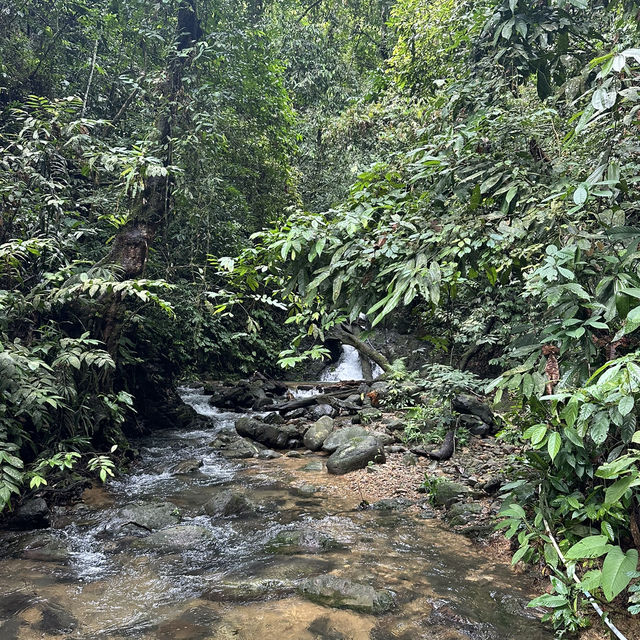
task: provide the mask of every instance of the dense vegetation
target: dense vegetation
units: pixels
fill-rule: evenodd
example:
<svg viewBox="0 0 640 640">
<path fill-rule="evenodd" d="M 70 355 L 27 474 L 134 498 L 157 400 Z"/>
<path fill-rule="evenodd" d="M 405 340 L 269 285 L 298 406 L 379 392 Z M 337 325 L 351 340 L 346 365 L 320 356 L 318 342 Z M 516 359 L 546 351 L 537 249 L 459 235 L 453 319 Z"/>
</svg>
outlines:
<svg viewBox="0 0 640 640">
<path fill-rule="evenodd" d="M 46 483 L 46 469 L 65 469 L 82 458 L 105 478 L 113 464 L 103 453 L 126 442 L 125 434 L 146 415 L 152 388 L 170 387 L 175 374 L 241 375 L 259 369 L 276 375 L 275 354 L 288 366 L 327 353 L 323 343 L 365 315 L 372 328 L 402 324 L 423 340 L 431 360 L 496 378 L 489 388 L 506 424 L 505 433 L 528 441 L 525 475 L 513 481 L 504 512 L 507 535 L 518 541 L 515 559 L 548 564 L 555 592 L 538 601 L 551 607 L 558 628 L 572 630 L 584 623 L 579 606 L 586 590 L 609 602 L 628 587 L 636 569 L 640 539 L 638 400 L 640 396 L 639 150 L 640 100 L 639 4 L 631 0 L 479 0 L 226 1 L 222 0 L 28 0 L 3 4 L 0 36 L 0 507 L 9 506 L 24 487 Z M 640 611 L 637 587 L 630 586 L 630 611 Z"/>
</svg>

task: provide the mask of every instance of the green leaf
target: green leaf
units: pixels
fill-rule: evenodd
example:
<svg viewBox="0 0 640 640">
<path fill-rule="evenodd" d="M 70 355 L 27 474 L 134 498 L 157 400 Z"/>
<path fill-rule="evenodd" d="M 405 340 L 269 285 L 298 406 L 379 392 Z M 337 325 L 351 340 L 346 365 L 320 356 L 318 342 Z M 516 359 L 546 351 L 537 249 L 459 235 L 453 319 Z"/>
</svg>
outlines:
<svg viewBox="0 0 640 640">
<path fill-rule="evenodd" d="M 608 553 L 604 561 L 602 569 L 602 589 L 607 600 L 611 601 L 627 587 L 631 579 L 630 574 L 636 570 L 638 559 L 638 551 L 634 549 L 630 549 L 625 555 L 620 547 L 614 547 Z"/>
<path fill-rule="evenodd" d="M 567 605 L 568 601 L 566 597 L 562 595 L 557 595 L 545 594 L 530 601 L 527 605 L 529 607 L 537 607 L 541 606 L 554 608 L 563 607 Z"/>
<path fill-rule="evenodd" d="M 542 424 L 536 426 L 533 430 L 530 437 L 532 445 L 536 445 L 541 443 L 544 439 L 546 435 L 548 428 L 546 424 Z"/>
<path fill-rule="evenodd" d="M 625 416 L 630 413 L 634 406 L 634 400 L 633 396 L 629 395 L 623 397 L 620 401 L 618 405 L 618 410 L 621 415 Z"/>
<path fill-rule="evenodd" d="M 549 437 L 547 444 L 547 449 L 552 461 L 554 460 L 560 450 L 561 446 L 561 439 L 560 435 L 556 432 L 552 432 Z"/>
<path fill-rule="evenodd" d="M 565 557 L 569 559 L 577 560 L 587 558 L 595 558 L 604 555 L 611 547 L 607 537 L 603 535 L 587 536 L 575 544 L 566 552 Z"/>
<path fill-rule="evenodd" d="M 587 199 L 588 195 L 587 189 L 583 185 L 579 185 L 576 189 L 573 194 L 573 200 L 576 205 L 581 205 L 585 203 Z"/>
<path fill-rule="evenodd" d="M 528 543 L 526 543 L 526 544 L 519 548 L 513 556 L 511 563 L 513 565 L 514 565 L 523 558 L 523 557 L 529 549 L 530 547 Z"/>
<path fill-rule="evenodd" d="M 614 504 L 623 496 L 630 487 L 640 484 L 640 480 L 638 478 L 636 473 L 631 475 L 625 476 L 617 480 L 614 484 L 607 488 L 605 495 L 605 504 Z"/>
</svg>

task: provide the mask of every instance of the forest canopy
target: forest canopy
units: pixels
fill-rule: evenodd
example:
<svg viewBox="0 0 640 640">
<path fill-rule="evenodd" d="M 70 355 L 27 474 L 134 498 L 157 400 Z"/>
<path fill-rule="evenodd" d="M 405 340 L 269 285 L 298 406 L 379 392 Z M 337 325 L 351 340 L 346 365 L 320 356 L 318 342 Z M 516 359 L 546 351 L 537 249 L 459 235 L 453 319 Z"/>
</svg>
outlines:
<svg viewBox="0 0 640 640">
<path fill-rule="evenodd" d="M 529 474 L 517 480 L 504 514 L 508 535 L 517 540 L 516 559 L 559 566 L 547 527 L 575 561 L 607 555 L 590 584 L 610 601 L 630 585 L 640 544 L 640 510 L 635 489 L 640 483 L 636 400 L 640 397 L 640 295 L 638 203 L 640 199 L 640 4 L 631 0 L 319 0 L 22 0 L 0 2 L 0 508 L 10 509 L 22 492 L 48 482 L 46 475 L 84 463 L 104 479 L 114 471 L 108 451 L 127 451 L 127 436 L 172 419 L 161 407 L 177 379 L 192 376 L 288 375 L 276 362 L 303 375 L 306 359 L 326 357 L 328 338 L 364 345 L 350 330 L 359 323 L 369 331 L 401 326 L 424 343 L 429 360 L 493 379 L 488 389 L 515 437 L 528 443 Z M 569 594 L 554 610 L 557 624 L 572 626 Z M 379 360 L 388 374 L 400 375 L 402 366 Z M 636 614 L 640 605 L 632 586 L 630 608 Z"/>
</svg>

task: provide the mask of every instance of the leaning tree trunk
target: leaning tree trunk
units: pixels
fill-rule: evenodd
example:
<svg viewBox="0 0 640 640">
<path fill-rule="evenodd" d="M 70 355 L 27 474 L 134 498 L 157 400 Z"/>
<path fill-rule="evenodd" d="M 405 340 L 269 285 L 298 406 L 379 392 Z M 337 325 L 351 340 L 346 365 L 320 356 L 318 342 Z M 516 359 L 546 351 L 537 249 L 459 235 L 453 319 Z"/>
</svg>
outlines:
<svg viewBox="0 0 640 640">
<path fill-rule="evenodd" d="M 363 341 L 351 331 L 342 327 L 337 327 L 332 330 L 331 335 L 343 343 L 354 347 L 359 352 L 363 359 L 369 359 L 378 365 L 386 373 L 391 371 L 391 365 L 386 357 Z"/>
<path fill-rule="evenodd" d="M 166 224 L 171 202 L 171 180 L 167 171 L 164 175 L 145 176 L 143 188 L 133 203 L 129 221 L 116 235 L 111 252 L 103 261 L 120 266 L 124 278 L 136 278 L 143 275 L 147 261 L 150 244 Z M 166 78 L 161 89 L 160 100 L 162 104 L 156 119 L 156 136 L 158 149 L 164 150 L 163 164 L 167 169 L 172 163 L 172 133 L 177 117 L 177 106 L 183 87 L 184 72 L 190 58 L 184 53 L 194 45 L 201 33 L 195 9 L 195 0 L 181 0 L 178 8 L 177 21 L 177 42 L 176 49 L 167 64 Z M 110 352 L 115 356 L 114 348 L 118 341 L 122 323 L 122 308 L 119 300 L 114 298 L 104 319 L 104 340 Z"/>
</svg>

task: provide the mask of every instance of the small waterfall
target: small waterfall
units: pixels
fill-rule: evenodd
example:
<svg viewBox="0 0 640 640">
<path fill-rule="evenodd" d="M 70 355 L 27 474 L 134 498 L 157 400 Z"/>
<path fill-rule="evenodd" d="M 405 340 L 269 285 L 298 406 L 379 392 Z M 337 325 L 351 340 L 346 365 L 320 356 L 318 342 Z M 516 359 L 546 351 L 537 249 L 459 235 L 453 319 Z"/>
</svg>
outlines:
<svg viewBox="0 0 640 640">
<path fill-rule="evenodd" d="M 359 352 L 353 346 L 347 345 L 342 345 L 342 354 L 336 365 L 328 366 L 322 373 L 320 377 L 321 381 L 330 382 L 348 380 L 359 380 L 363 379 L 362 366 Z"/>
</svg>

